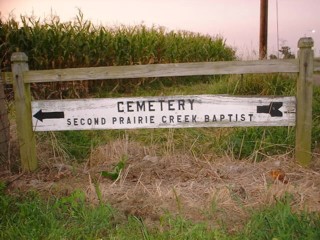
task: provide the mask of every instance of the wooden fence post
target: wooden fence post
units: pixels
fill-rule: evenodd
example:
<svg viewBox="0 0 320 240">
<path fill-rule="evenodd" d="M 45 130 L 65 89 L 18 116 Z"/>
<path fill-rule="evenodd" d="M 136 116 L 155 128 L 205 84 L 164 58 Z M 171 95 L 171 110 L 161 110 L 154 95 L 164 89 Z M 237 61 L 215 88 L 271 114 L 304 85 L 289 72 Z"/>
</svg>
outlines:
<svg viewBox="0 0 320 240">
<path fill-rule="evenodd" d="M 312 38 L 301 38 L 298 43 L 299 50 L 298 54 L 299 64 L 299 75 L 297 85 L 297 99 L 296 132 L 295 155 L 296 161 L 300 164 L 306 167 L 310 165 L 312 156 L 311 149 L 312 116 L 312 109 L 313 87 L 313 72 L 314 68 L 313 63 L 314 53 L 312 49 L 314 43 Z"/>
<path fill-rule="evenodd" d="M 16 113 L 17 132 L 20 150 L 21 164 L 23 171 L 32 171 L 37 168 L 37 164 L 35 142 L 35 136 L 33 132 L 32 125 L 31 98 L 30 83 L 24 83 L 23 74 L 24 72 L 29 70 L 28 67 L 28 58 L 25 53 L 17 52 L 12 54 L 11 58 L 12 66 L 12 72 L 14 93 Z"/>
<path fill-rule="evenodd" d="M 0 161 L 3 162 L 7 161 L 9 153 L 9 141 L 10 135 L 9 126 L 8 113 L 6 101 L 6 98 L 4 90 L 4 84 L 2 80 L 0 83 Z"/>
</svg>

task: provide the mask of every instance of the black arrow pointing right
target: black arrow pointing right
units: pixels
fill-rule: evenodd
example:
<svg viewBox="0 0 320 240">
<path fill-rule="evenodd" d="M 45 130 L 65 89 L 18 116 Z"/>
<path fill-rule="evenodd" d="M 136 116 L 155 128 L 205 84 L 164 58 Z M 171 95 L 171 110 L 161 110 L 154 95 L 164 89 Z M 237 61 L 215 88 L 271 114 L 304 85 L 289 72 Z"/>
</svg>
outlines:
<svg viewBox="0 0 320 240">
<path fill-rule="evenodd" d="M 34 117 L 42 122 L 43 122 L 43 119 L 59 119 L 64 118 L 64 112 L 44 112 L 40 109 L 37 113 L 32 116 Z"/>
</svg>

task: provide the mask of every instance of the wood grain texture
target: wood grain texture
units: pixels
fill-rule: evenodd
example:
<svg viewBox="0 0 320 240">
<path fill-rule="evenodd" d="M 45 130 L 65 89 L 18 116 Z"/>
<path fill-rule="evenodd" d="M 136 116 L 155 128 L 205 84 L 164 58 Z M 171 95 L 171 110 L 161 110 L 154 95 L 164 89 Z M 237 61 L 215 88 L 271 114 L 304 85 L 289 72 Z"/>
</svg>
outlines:
<svg viewBox="0 0 320 240">
<path fill-rule="evenodd" d="M 117 79 L 128 78 L 151 77 L 186 76 L 200 75 L 233 74 L 260 73 L 269 73 L 284 72 L 295 73 L 299 72 L 298 60 L 294 60 L 277 60 L 241 61 L 219 62 L 206 62 L 188 63 L 166 64 L 155 64 L 145 65 L 123 66 L 98 67 L 88 68 L 75 68 L 50 70 L 30 71 L 26 73 L 25 81 L 30 83 L 45 82 L 70 81 L 86 80 Z M 12 72 L 3 72 L 1 82 L 8 84 L 12 84 Z M 314 60 L 314 71 L 320 71 L 320 58 Z"/>
<path fill-rule="evenodd" d="M 13 84 L 15 101 L 16 115 L 17 131 L 20 150 L 21 166 L 23 171 L 34 171 L 37 167 L 37 163 L 35 143 L 35 136 L 32 130 L 31 102 L 30 83 L 24 83 L 23 73 L 28 71 L 27 57 L 24 53 L 18 52 L 13 54 L 11 58 L 12 64 L 12 78 L 14 79 Z"/>
<path fill-rule="evenodd" d="M 265 126 L 295 126 L 295 97 L 251 97 L 219 95 L 185 95 L 183 96 L 149 97 L 123 98 L 89 99 L 67 100 L 41 100 L 32 102 L 33 124 L 34 131 L 78 130 L 119 129 L 158 128 L 224 127 Z"/>
<path fill-rule="evenodd" d="M 233 74 L 258 73 L 269 73 L 284 72 L 291 73 L 298 72 L 297 60 L 260 60 L 258 61 L 237 61 L 215 62 L 180 63 L 174 64 L 155 64 L 143 65 L 121 66 L 82 68 L 57 69 L 53 70 L 30 71 L 25 74 L 25 81 L 29 83 L 51 82 L 66 81 L 98 80 L 105 79 L 124 79 L 137 78 L 162 77 L 208 75 Z"/>
<path fill-rule="evenodd" d="M 297 60 L 264 60 L 262 61 L 242 61 L 220 62 L 179 63 L 175 64 L 162 64 L 146 65 L 124 66 L 97 67 L 93 68 L 84 68 L 45 70 L 35 71 L 29 71 L 25 77 L 25 81 L 30 83 L 35 82 L 48 82 L 67 81 L 88 80 L 113 79 L 147 77 L 185 76 L 198 75 L 233 74 L 260 73 L 265 73 L 286 72 L 295 73 L 299 72 L 299 69 Z M 12 84 L 12 72 L 3 72 L 0 81 L 5 84 Z M 314 63 L 314 71 L 320 72 L 320 58 L 315 58 Z"/>
<path fill-rule="evenodd" d="M 312 49 L 313 45 L 313 41 L 312 38 L 301 38 L 298 43 L 299 49 L 298 55 L 299 61 L 299 75 L 297 85 L 297 106 L 296 133 L 295 154 L 295 158 L 301 165 L 306 166 L 310 165 L 312 156 L 311 151 L 311 142 L 312 120 L 312 110 L 313 88 L 313 75 L 314 67 L 313 62 L 314 54 Z"/>
</svg>

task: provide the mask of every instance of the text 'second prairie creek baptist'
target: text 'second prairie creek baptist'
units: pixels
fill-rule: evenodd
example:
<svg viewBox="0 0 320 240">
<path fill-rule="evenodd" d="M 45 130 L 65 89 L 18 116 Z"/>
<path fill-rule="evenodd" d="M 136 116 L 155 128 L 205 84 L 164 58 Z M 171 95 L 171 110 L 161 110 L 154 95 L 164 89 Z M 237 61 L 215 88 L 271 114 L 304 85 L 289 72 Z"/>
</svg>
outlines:
<svg viewBox="0 0 320 240">
<path fill-rule="evenodd" d="M 192 95 L 190 96 L 181 96 L 130 98 L 94 99 L 70 100 L 60 100 L 36 101 L 32 102 L 33 126 L 35 131 L 62 130 L 109 129 L 159 128 L 198 127 L 220 127 L 243 126 L 283 126 L 294 125 L 295 121 L 295 97 L 264 98 L 250 97 L 238 97 L 221 95 Z"/>
</svg>

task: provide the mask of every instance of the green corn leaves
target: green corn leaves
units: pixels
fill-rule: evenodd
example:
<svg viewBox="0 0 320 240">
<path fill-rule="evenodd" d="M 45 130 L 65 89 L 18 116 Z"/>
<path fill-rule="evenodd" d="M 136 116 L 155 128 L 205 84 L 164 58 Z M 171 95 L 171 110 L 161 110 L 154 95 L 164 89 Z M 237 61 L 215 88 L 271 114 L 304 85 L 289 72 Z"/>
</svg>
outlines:
<svg viewBox="0 0 320 240">
<path fill-rule="evenodd" d="M 122 25 L 113 27 L 103 26 L 97 26 L 85 19 L 80 10 L 72 22 L 61 22 L 57 15 L 43 20 L 34 16 L 21 16 L 20 22 L 11 17 L 5 21 L 0 18 L 0 36 L 1 40 L 0 51 L 3 71 L 10 71 L 10 57 L 14 51 L 24 51 L 29 57 L 29 68 L 33 70 L 106 66 L 129 65 L 188 62 L 235 60 L 235 51 L 226 45 L 224 39 L 220 36 L 212 36 L 184 31 L 168 31 L 163 27 L 139 25 L 135 26 L 126 26 Z M 78 97 L 84 96 L 95 87 L 101 87 L 102 82 L 96 81 L 77 87 L 73 84 L 65 83 L 61 84 L 51 83 L 40 87 L 41 92 L 36 92 L 35 97 L 46 98 Z M 108 84 L 120 85 L 120 89 L 132 89 L 132 86 L 128 86 L 120 80 L 108 81 Z M 138 86 L 146 80 L 136 78 L 134 86 Z"/>
<path fill-rule="evenodd" d="M 144 25 L 132 26 L 118 26 L 114 27 L 96 26 L 89 21 L 84 19 L 83 15 L 80 10 L 74 21 L 65 22 L 61 22 L 58 16 L 51 16 L 51 18 L 43 20 L 34 16 L 21 16 L 21 24 L 13 18 L 0 22 L 1 30 L 1 37 L 4 44 L 1 44 L 0 50 L 2 59 L 10 59 L 11 53 L 17 50 L 26 52 L 29 58 L 29 64 L 31 69 L 42 69 L 76 67 L 145 64 L 149 64 L 152 57 L 155 63 L 187 62 L 202 61 L 233 60 L 235 56 L 234 50 L 226 45 L 224 39 L 219 36 L 214 37 L 185 31 L 167 31 L 165 28 L 153 26 L 149 28 Z"/>
</svg>

